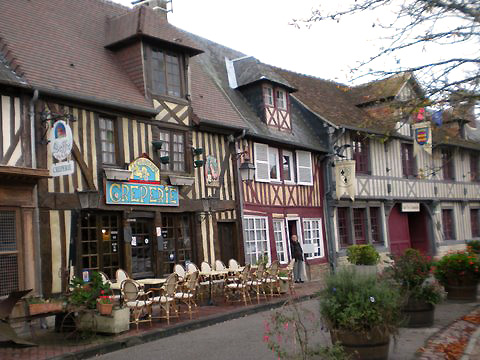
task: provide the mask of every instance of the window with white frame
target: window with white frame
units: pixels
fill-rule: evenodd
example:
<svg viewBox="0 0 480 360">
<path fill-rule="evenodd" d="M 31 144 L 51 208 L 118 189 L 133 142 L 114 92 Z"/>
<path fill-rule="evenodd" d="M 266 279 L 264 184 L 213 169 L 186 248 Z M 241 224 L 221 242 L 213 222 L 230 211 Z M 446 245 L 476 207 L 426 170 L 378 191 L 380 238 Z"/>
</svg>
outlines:
<svg viewBox="0 0 480 360">
<path fill-rule="evenodd" d="M 269 182 L 270 180 L 269 172 L 270 172 L 269 162 L 269 158 L 268 145 L 264 144 L 254 143 L 255 159 L 255 180 L 259 182 Z"/>
<path fill-rule="evenodd" d="M 286 92 L 282 90 L 276 89 L 276 100 L 277 108 L 279 109 L 283 109 L 283 110 L 287 109 L 287 103 L 286 96 Z"/>
<path fill-rule="evenodd" d="M 270 106 L 274 106 L 273 90 L 272 87 L 265 86 L 263 89 L 264 99 L 265 105 Z"/>
<path fill-rule="evenodd" d="M 276 246 L 277 258 L 282 265 L 288 262 L 288 257 L 286 241 L 285 239 L 284 222 L 283 220 L 273 220 L 273 225 L 275 244 Z"/>
<path fill-rule="evenodd" d="M 246 216 L 243 221 L 245 242 L 245 263 L 254 264 L 262 257 L 266 255 L 269 263 L 271 261 L 269 247 L 267 222 L 268 218 L 266 217 L 258 217 Z"/>
<path fill-rule="evenodd" d="M 294 182 L 294 172 L 293 168 L 294 164 L 293 159 L 293 153 L 289 151 L 282 150 L 282 179 L 286 182 Z"/>
<path fill-rule="evenodd" d="M 297 180 L 298 184 L 303 185 L 313 185 L 312 162 L 311 153 L 306 151 L 296 151 L 297 167 Z"/>
<path fill-rule="evenodd" d="M 306 258 L 311 258 L 324 257 L 323 239 L 322 228 L 322 223 L 321 219 L 304 219 L 303 221 L 304 235 L 303 239 L 304 247 L 304 251 Z"/>
<path fill-rule="evenodd" d="M 279 160 L 279 156 L 278 149 L 269 147 L 268 151 L 269 153 L 269 172 L 270 180 L 279 181 L 280 179 Z"/>
</svg>

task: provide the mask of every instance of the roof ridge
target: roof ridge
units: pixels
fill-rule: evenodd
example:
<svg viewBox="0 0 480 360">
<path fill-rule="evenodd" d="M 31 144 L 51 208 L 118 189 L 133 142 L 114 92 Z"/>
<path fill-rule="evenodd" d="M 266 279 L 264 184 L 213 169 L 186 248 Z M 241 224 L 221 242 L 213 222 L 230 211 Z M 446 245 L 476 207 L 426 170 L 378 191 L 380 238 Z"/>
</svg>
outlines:
<svg viewBox="0 0 480 360">
<path fill-rule="evenodd" d="M 409 72 L 405 71 L 397 73 L 396 73 L 384 78 L 380 79 L 378 79 L 367 82 L 357 85 L 352 86 L 352 88 L 359 88 L 368 86 L 385 81 L 387 81 L 396 77 L 411 75 L 411 72 L 409 75 Z"/>
</svg>

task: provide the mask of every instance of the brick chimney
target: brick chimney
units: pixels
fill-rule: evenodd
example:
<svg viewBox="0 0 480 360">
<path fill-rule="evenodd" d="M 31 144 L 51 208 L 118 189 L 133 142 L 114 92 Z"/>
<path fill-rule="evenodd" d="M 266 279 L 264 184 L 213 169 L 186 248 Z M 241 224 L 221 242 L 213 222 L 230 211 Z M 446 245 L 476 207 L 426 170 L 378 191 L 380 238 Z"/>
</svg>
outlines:
<svg viewBox="0 0 480 360">
<path fill-rule="evenodd" d="M 143 1 L 139 1 L 133 2 L 133 3 L 135 7 L 140 6 L 145 6 L 150 8 L 155 11 L 158 15 L 167 20 L 167 13 L 173 10 L 170 8 L 170 10 L 168 6 L 169 2 L 171 6 L 172 0 L 145 0 Z"/>
</svg>

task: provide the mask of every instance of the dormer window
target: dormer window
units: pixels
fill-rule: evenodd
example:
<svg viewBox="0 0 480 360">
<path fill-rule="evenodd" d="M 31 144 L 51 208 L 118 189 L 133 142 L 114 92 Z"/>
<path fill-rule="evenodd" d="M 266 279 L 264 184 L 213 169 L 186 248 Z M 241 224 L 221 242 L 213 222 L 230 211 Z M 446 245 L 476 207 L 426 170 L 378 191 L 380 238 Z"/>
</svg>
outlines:
<svg viewBox="0 0 480 360">
<path fill-rule="evenodd" d="M 287 109 L 286 92 L 282 90 L 278 89 L 276 89 L 276 104 L 278 109 L 286 110 Z"/>
<path fill-rule="evenodd" d="M 263 88 L 264 92 L 264 99 L 265 105 L 274 107 L 273 89 L 270 87 L 265 87 Z"/>
<path fill-rule="evenodd" d="M 153 48 L 151 51 L 152 55 L 152 69 L 151 73 L 152 77 L 152 93 L 160 95 L 166 95 L 176 97 L 183 97 L 183 90 L 181 65 L 182 63 L 180 55 Z"/>
</svg>

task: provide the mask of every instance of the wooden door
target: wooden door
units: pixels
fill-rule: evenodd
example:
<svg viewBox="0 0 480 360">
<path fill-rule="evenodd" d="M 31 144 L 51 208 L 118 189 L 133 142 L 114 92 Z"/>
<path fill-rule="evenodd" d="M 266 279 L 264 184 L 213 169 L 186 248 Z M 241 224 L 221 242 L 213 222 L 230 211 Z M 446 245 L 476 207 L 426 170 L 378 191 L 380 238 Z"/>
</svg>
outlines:
<svg viewBox="0 0 480 360">
<path fill-rule="evenodd" d="M 228 261 L 233 258 L 238 261 L 237 251 L 236 244 L 235 227 L 235 223 L 231 222 L 217 222 L 218 230 L 218 237 L 220 248 L 220 253 L 221 261 L 225 263 L 228 267 Z"/>
<path fill-rule="evenodd" d="M 131 253 L 132 255 L 132 275 L 134 278 L 153 277 L 154 273 L 153 234 L 152 223 L 151 219 L 141 218 L 136 218 L 136 221 L 131 223 L 132 233 Z"/>
<path fill-rule="evenodd" d="M 400 205 L 395 205 L 391 211 L 388 221 L 388 225 L 390 244 L 390 249 L 391 253 L 395 255 L 399 255 L 403 253 L 406 249 L 411 247 L 410 233 L 409 229 L 408 214 L 400 212 Z"/>
<path fill-rule="evenodd" d="M 409 228 L 412 248 L 416 249 L 425 254 L 429 254 L 429 247 L 428 222 L 428 214 L 426 210 L 422 204 L 420 212 L 412 213 L 408 214 Z"/>
</svg>

